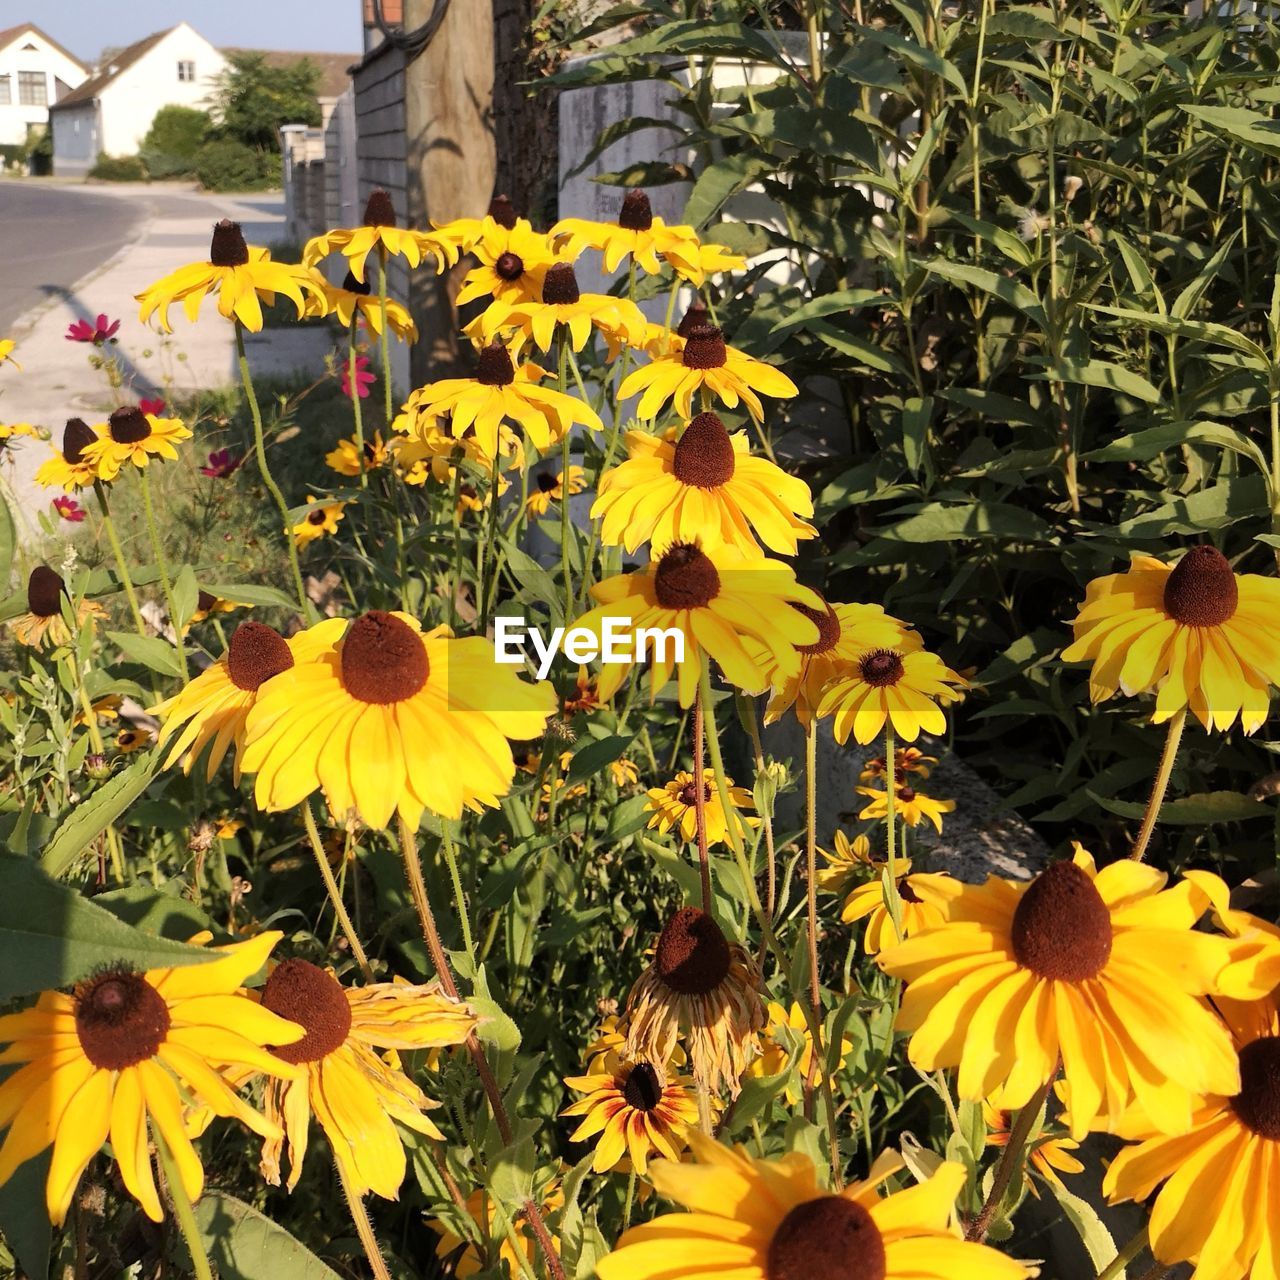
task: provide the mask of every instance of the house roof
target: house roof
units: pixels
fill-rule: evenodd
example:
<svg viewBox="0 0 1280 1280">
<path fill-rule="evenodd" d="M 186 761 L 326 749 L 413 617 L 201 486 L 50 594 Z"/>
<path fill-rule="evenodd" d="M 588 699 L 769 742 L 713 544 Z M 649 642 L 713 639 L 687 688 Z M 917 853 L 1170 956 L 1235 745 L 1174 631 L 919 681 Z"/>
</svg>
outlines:
<svg viewBox="0 0 1280 1280">
<path fill-rule="evenodd" d="M 0 30 L 0 49 L 3 49 L 24 35 L 35 34 L 48 44 L 79 67 L 87 74 L 89 68 L 77 57 L 33 23 L 28 22 Z"/>
<path fill-rule="evenodd" d="M 352 64 L 359 61 L 361 55 L 357 53 L 344 54 L 328 52 L 302 52 L 240 48 L 223 48 L 219 51 L 228 57 L 238 54 L 256 54 L 263 58 L 267 66 L 278 69 L 290 68 L 304 59 L 315 65 L 319 71 L 316 94 L 318 99 L 336 98 L 344 92 L 350 83 L 348 69 Z"/>
<path fill-rule="evenodd" d="M 109 61 L 105 69 L 92 76 L 59 101 L 49 105 L 51 111 L 85 104 L 98 98 L 104 90 L 126 70 L 168 35 L 175 28 L 170 28 L 152 34 L 118 52 Z"/>
</svg>

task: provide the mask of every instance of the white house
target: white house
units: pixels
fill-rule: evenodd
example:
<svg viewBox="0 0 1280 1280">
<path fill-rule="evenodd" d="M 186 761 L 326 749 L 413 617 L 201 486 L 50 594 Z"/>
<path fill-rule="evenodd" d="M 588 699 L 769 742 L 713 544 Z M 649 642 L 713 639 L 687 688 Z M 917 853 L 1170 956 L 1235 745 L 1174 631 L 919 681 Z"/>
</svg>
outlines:
<svg viewBox="0 0 1280 1280">
<path fill-rule="evenodd" d="M 53 169 L 56 176 L 73 176 L 86 174 L 100 154 L 119 156 L 136 154 L 159 108 L 173 104 L 206 109 L 216 81 L 227 65 L 224 55 L 185 21 L 171 28 L 151 35 L 111 56 L 89 80 L 48 108 L 53 138 Z"/>
<path fill-rule="evenodd" d="M 47 125 L 49 105 L 71 94 L 88 76 L 88 68 L 33 24 L 27 23 L 0 30 L 0 146 L 21 146 L 31 133 L 43 129 Z"/>
</svg>

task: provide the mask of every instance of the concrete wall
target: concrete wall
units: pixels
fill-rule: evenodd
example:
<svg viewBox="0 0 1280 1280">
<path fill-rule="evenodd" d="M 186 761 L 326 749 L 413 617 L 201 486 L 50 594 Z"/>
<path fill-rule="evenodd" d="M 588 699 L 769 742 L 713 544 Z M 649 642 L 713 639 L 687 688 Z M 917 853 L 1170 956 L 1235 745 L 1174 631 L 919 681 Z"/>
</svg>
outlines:
<svg viewBox="0 0 1280 1280">
<path fill-rule="evenodd" d="M 353 87 L 336 99 L 325 127 L 326 221 L 330 227 L 355 226 L 361 213 L 359 195 L 355 92 Z"/>
<path fill-rule="evenodd" d="M 8 77 L 9 100 L 7 104 L 0 103 L 0 144 L 20 145 L 26 141 L 30 126 L 45 127 L 48 122 L 48 104 L 55 103 L 59 93 L 57 81 L 61 80 L 70 90 L 76 88 L 85 78 L 85 72 L 78 64 L 52 45 L 37 32 L 26 32 L 0 50 L 0 78 Z M 45 78 L 46 104 L 24 106 L 20 101 L 19 75 L 23 72 L 39 74 Z"/>
<path fill-rule="evenodd" d="M 94 101 L 51 113 L 48 117 L 52 131 L 53 151 L 53 171 L 58 176 L 82 176 L 87 173 L 102 150 L 98 103 Z"/>
</svg>

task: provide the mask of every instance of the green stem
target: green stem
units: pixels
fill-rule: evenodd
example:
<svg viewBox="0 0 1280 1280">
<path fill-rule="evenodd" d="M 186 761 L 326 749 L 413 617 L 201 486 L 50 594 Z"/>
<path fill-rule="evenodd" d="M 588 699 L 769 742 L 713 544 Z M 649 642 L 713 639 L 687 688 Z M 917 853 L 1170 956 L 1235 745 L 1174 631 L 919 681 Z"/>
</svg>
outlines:
<svg viewBox="0 0 1280 1280">
<path fill-rule="evenodd" d="M 447 820 L 442 820 L 441 826 L 442 836 L 442 847 L 452 883 L 458 916 L 463 937 L 464 949 L 474 969 L 476 960 L 473 936 L 454 843 Z"/>
<path fill-rule="evenodd" d="M 189 683 L 189 679 L 182 621 L 178 616 L 165 554 L 155 515 L 148 472 L 144 469 L 139 469 L 139 477 L 149 535 L 169 615 L 169 621 L 174 633 L 174 641 L 181 670 L 181 676 L 184 686 Z"/>
<path fill-rule="evenodd" d="M 896 741 L 892 722 L 886 722 L 886 733 L 887 815 L 887 857 L 886 874 L 888 878 L 885 888 L 888 908 L 898 942 L 903 938 L 901 898 L 898 889 L 897 876 L 896 823 Z"/>
<path fill-rule="evenodd" d="M 1055 1076 L 1056 1070 L 1024 1107 L 1018 1113 L 1010 1133 L 1009 1140 L 996 1167 L 989 1194 L 978 1215 L 969 1225 L 965 1233 L 966 1241 L 983 1242 L 1008 1189 L 1034 1125 L 1043 1109 Z"/>
<path fill-rule="evenodd" d="M 1132 860 L 1139 861 L 1143 859 L 1158 820 L 1184 730 L 1188 709 L 1184 707 L 1170 719 L 1166 739 L 1138 837 L 1130 855 Z"/>
<path fill-rule="evenodd" d="M 335 880 L 319 834 L 309 800 L 304 800 L 301 809 L 308 838 L 327 892 L 347 941 L 366 981 L 373 981 L 373 971 L 345 905 L 341 891 Z"/>
<path fill-rule="evenodd" d="M 629 1175 L 625 1200 L 623 1230 L 627 1230 L 630 1226 L 633 1206 L 637 1175 L 633 1167 Z"/>
<path fill-rule="evenodd" d="M 561 556 L 565 595 L 565 627 L 569 626 L 573 616 L 574 606 L 574 593 L 571 572 L 569 544 L 571 529 L 568 488 L 570 460 L 570 441 L 571 425 L 566 425 L 561 444 L 562 483 L 561 506 Z M 558 336 L 558 360 L 559 390 L 567 395 L 568 361 L 568 337 L 562 329 Z"/>
<path fill-rule="evenodd" d="M 358 457 L 360 488 L 367 488 L 368 481 L 365 452 L 365 441 L 362 411 L 357 383 L 356 322 L 356 313 L 354 313 L 348 331 L 348 379 L 351 396 L 355 435 Z"/>
<path fill-rule="evenodd" d="M 370 1218 L 360 1195 L 351 1184 L 341 1162 L 335 1161 L 345 1199 L 354 1225 L 375 1280 L 392 1280 L 377 1241 Z"/>
<path fill-rule="evenodd" d="M 198 1280 L 212 1280 L 212 1270 L 198 1226 L 191 1201 L 188 1197 L 175 1161 L 158 1126 L 153 1124 L 152 1131 L 158 1157 L 161 1164 L 179 1227 L 190 1254 L 194 1273 Z"/>
<path fill-rule="evenodd" d="M 1128 1264 L 1136 1259 L 1148 1245 L 1149 1237 L 1149 1228 L 1144 1224 L 1117 1253 L 1115 1258 L 1098 1274 L 1097 1280 L 1116 1280 L 1123 1275 Z"/>
<path fill-rule="evenodd" d="M 389 430 L 393 415 L 393 394 L 389 348 L 388 300 L 387 285 L 387 252 L 383 246 L 379 244 L 379 291 L 378 296 L 382 322 L 380 338 L 380 349 L 384 386 L 385 428 Z"/>
<path fill-rule="evenodd" d="M 147 636 L 147 629 L 141 614 L 135 590 L 114 522 L 110 514 L 103 482 L 95 479 L 94 486 L 95 494 L 102 514 L 103 526 L 107 534 L 121 581 L 137 631 L 142 636 Z"/>
<path fill-rule="evenodd" d="M 712 886 L 710 872 L 706 825 L 706 788 L 704 762 L 704 748 L 706 708 L 703 691 L 700 685 L 696 695 L 694 710 L 693 750 L 696 839 L 701 884 L 702 910 L 707 916 L 714 916 Z M 733 821 L 732 810 L 725 809 L 724 816 L 726 824 Z"/>
<path fill-rule="evenodd" d="M 300 569 L 297 551 L 288 515 L 288 506 L 270 470 L 267 460 L 262 415 L 253 384 L 245 347 L 243 326 L 237 318 L 235 327 L 238 369 L 245 392 L 254 430 L 255 456 L 260 474 L 279 512 L 295 590 L 303 617 L 314 621 L 314 609 L 307 597 Z"/>
</svg>

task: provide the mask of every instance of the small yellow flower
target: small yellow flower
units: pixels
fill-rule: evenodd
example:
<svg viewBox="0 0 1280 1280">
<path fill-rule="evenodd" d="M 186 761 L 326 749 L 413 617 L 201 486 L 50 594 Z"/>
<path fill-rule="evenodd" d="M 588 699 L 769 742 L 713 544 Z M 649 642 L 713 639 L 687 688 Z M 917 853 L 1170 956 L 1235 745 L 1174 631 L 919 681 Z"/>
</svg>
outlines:
<svg viewBox="0 0 1280 1280">
<path fill-rule="evenodd" d="M 20 423 L 16 424 L 0 424 L 0 452 L 8 447 L 10 441 L 22 438 L 44 439 L 44 434 L 39 428 L 27 423 Z"/>
<path fill-rule="evenodd" d="M 908 786 L 897 786 L 895 812 L 897 819 L 913 828 L 928 820 L 940 834 L 942 830 L 942 815 L 956 810 L 955 800 L 936 800 Z M 888 815 L 888 790 L 866 787 L 857 787 L 857 792 L 869 798 L 870 802 L 860 812 L 858 816 L 864 819 L 886 820 Z"/>
<path fill-rule="evenodd" d="M 123 696 L 116 694 L 109 694 L 92 701 L 89 711 L 94 724 L 113 723 L 119 718 L 119 710 L 123 702 Z M 79 727 L 86 725 L 91 717 L 81 710 L 74 718 L 73 725 Z"/>
<path fill-rule="evenodd" d="M 661 254 L 679 277 L 699 288 L 704 284 L 707 276 L 741 269 L 746 266 L 746 259 L 724 246 L 714 243 L 701 243 L 696 239 L 671 246 Z"/>
<path fill-rule="evenodd" d="M 619 788 L 635 785 L 639 780 L 639 771 L 637 765 L 629 759 L 622 758 L 610 762 L 609 769 L 615 785 Z"/>
<path fill-rule="evenodd" d="M 1030 1148 L 1029 1163 L 1042 1178 L 1058 1187 L 1063 1185 L 1058 1173 L 1077 1174 L 1084 1171 L 1084 1163 L 1069 1153 L 1079 1149 L 1079 1143 L 1067 1137 L 1044 1139 Z M 982 1106 L 984 1118 L 988 1131 L 986 1146 L 1002 1149 L 1008 1146 L 1011 1134 L 1012 1113 L 999 1108 L 989 1100 L 984 1100 Z M 1029 1176 L 1026 1185 L 1034 1196 L 1040 1198 L 1034 1182 Z"/>
<path fill-rule="evenodd" d="M 531 516 L 545 516 L 552 503 L 558 503 L 563 500 L 565 487 L 565 473 L 561 471 L 556 473 L 540 469 L 534 473 L 534 487 L 526 501 L 526 508 Z M 583 468 L 571 465 L 569 469 L 568 492 L 572 495 L 582 492 L 587 487 L 586 474 Z"/>
<path fill-rule="evenodd" d="M 108 431 L 105 424 L 90 426 L 80 418 L 70 418 L 65 425 L 61 450 L 54 450 L 53 455 L 42 464 L 35 476 L 36 482 L 44 487 L 56 487 L 68 491 L 76 491 L 91 486 L 98 477 L 98 465 L 92 456 L 86 456 L 86 450 Z"/>
<path fill-rule="evenodd" d="M 155 741 L 156 735 L 154 731 L 144 727 L 131 727 L 120 730 L 115 740 L 116 749 L 123 754 L 129 754 L 148 747 Z"/>
<path fill-rule="evenodd" d="M 652 814 L 647 826 L 664 834 L 676 827 L 684 841 L 696 842 L 696 792 L 693 773 L 681 770 L 665 786 L 648 789 L 645 812 Z M 708 846 L 727 843 L 729 834 L 729 826 L 722 806 L 714 772 L 708 770 L 704 775 L 704 816 Z M 733 823 L 740 841 L 745 840 L 748 829 L 760 825 L 760 819 L 752 816 L 743 817 L 739 810 L 754 809 L 752 794 L 746 788 L 734 786 L 732 778 L 725 778 L 733 814 Z"/>
<path fill-rule="evenodd" d="M 510 1280 L 518 1280 L 529 1271 L 535 1271 L 540 1249 L 524 1210 L 517 1206 L 508 1206 L 504 1212 L 514 1226 L 520 1252 L 499 1225 L 496 1203 L 482 1186 L 469 1195 L 465 1203 L 469 1220 L 479 1224 L 485 1238 L 479 1245 L 469 1237 L 459 1236 L 447 1222 L 433 1219 L 429 1224 L 441 1237 L 436 1247 L 436 1257 L 444 1261 L 454 1255 L 449 1274 L 456 1280 L 468 1280 L 482 1272 L 487 1276 L 506 1276 Z M 564 1194 L 557 1176 L 537 1196 L 543 1216 L 548 1216 L 559 1211 L 564 1205 Z M 553 1239 L 552 1245 L 559 1253 L 559 1242 Z"/>
<path fill-rule="evenodd" d="M 0 339 L 0 366 L 7 362 L 13 364 L 15 368 L 22 369 L 17 361 L 12 358 L 12 353 L 15 347 L 15 342 L 10 338 Z"/>
<path fill-rule="evenodd" d="M 246 825 L 243 820 L 228 816 L 224 816 L 215 821 L 215 834 L 217 838 L 226 840 L 234 838 Z"/>
<path fill-rule="evenodd" d="M 915 774 L 924 780 L 931 774 L 931 766 L 937 763 L 937 758 L 925 755 L 913 746 L 896 749 L 894 757 L 895 774 L 898 781 L 903 780 L 907 774 Z M 887 777 L 887 759 L 882 755 L 869 758 L 860 773 L 859 780 L 864 783 L 877 782 Z"/>
<path fill-rule="evenodd" d="M 144 413 L 137 406 L 126 406 L 112 412 L 104 432 L 91 442 L 84 445 L 80 455 L 84 463 L 92 464 L 97 478 L 107 482 L 115 481 L 123 467 L 130 464 L 139 469 L 146 468 L 153 458 L 176 460 L 178 455 L 174 445 L 192 437 L 192 431 L 179 419 L 158 417 Z"/>
<path fill-rule="evenodd" d="M 306 502 L 311 509 L 292 529 L 296 545 L 300 550 L 323 536 L 336 533 L 338 525 L 344 518 L 345 501 L 325 501 L 308 494 Z"/>
<path fill-rule="evenodd" d="M 815 1071 L 812 1036 L 807 1015 L 799 1003 L 793 1000 L 789 1010 L 784 1010 L 779 1003 L 771 1001 L 767 1007 L 769 1021 L 761 1034 L 761 1055 L 750 1064 L 746 1073 L 749 1077 L 760 1078 L 778 1075 L 788 1067 L 792 1054 L 787 1041 L 800 1041 L 801 1049 L 795 1064 L 798 1068 L 785 1087 L 785 1098 L 794 1107 L 800 1100 L 803 1088 L 813 1072 L 813 1084 L 816 1089 L 822 1082 L 821 1063 Z M 854 1044 L 848 1037 L 842 1037 L 837 1072 L 844 1067 Z"/>
<path fill-rule="evenodd" d="M 216 614 L 227 614 L 242 608 L 252 607 L 236 602 L 218 597 L 200 588 L 197 597 L 197 607 L 190 619 L 190 624 L 198 623 Z"/>
<path fill-rule="evenodd" d="M 361 449 L 356 437 L 343 438 L 325 457 L 325 463 L 333 471 L 347 477 L 358 477 L 361 472 Z M 370 471 L 385 465 L 391 456 L 391 450 L 384 442 L 380 432 L 376 432 L 371 438 L 366 438 L 363 444 L 364 471 Z"/>
<path fill-rule="evenodd" d="M 66 644 L 72 637 L 63 617 L 64 598 L 68 595 L 63 579 L 48 566 L 38 564 L 29 576 L 27 587 L 27 612 L 16 617 L 7 624 L 15 640 L 28 647 L 38 649 Z M 97 603 L 82 599 L 75 604 L 74 613 L 79 626 L 106 616 L 105 611 Z"/>
<path fill-rule="evenodd" d="M 322 282 L 322 293 L 308 298 L 308 314 L 320 317 L 333 315 L 344 328 L 350 329 L 357 317 L 363 318 L 371 333 L 378 338 L 382 335 L 383 309 L 379 295 L 371 287 L 369 281 L 357 281 L 349 271 L 341 286 L 335 286 L 326 281 Z M 411 343 L 417 340 L 417 327 L 406 307 L 395 299 L 386 298 L 386 317 L 388 329 L 398 340 Z"/>
</svg>

